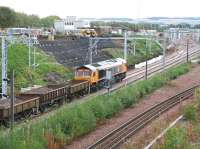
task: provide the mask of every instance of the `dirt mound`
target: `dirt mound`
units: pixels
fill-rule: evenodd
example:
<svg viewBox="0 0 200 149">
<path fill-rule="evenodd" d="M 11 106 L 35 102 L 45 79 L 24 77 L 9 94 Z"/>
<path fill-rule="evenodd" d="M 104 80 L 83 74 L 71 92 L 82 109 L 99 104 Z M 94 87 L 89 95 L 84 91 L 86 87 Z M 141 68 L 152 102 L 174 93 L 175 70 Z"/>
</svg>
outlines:
<svg viewBox="0 0 200 149">
<path fill-rule="evenodd" d="M 60 84 L 65 82 L 65 79 L 63 78 L 62 77 L 60 74 L 53 72 L 47 74 L 43 77 L 46 78 L 44 80 L 48 82 L 50 84 Z"/>
<path fill-rule="evenodd" d="M 86 37 L 82 38 L 78 38 L 74 40 L 61 39 L 52 41 L 50 41 L 43 39 L 39 40 L 40 44 L 39 48 L 40 48 L 44 51 L 49 54 L 53 54 L 58 62 L 68 67 L 73 67 L 82 65 L 90 63 L 89 62 L 89 49 L 88 51 L 89 45 L 89 38 L 84 38 Z M 95 62 L 105 60 L 111 58 L 110 56 L 109 56 L 104 52 L 100 49 L 107 48 L 122 48 L 123 46 L 123 40 L 116 41 L 112 40 L 100 40 L 97 45 L 97 49 L 96 47 L 93 51 L 93 62 Z"/>
</svg>

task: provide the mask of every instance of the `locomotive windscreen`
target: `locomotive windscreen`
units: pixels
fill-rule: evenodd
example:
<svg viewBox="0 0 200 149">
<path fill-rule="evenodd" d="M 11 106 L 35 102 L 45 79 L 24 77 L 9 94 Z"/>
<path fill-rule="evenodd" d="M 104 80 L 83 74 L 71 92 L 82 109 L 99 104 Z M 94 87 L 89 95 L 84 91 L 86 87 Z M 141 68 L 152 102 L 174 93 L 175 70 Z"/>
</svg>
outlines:
<svg viewBox="0 0 200 149">
<path fill-rule="evenodd" d="M 75 76 L 81 77 L 79 76 L 90 76 L 91 74 L 90 70 L 84 69 L 78 69 L 77 71 L 76 69 Z"/>
</svg>

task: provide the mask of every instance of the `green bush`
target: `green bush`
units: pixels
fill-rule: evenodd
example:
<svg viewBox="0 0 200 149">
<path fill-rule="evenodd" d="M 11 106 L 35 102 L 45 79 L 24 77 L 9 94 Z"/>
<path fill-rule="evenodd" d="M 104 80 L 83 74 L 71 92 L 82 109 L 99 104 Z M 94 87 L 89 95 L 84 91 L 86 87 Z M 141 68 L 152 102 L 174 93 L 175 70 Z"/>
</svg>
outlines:
<svg viewBox="0 0 200 149">
<path fill-rule="evenodd" d="M 85 106 L 82 106 L 78 105 L 73 108 L 74 111 L 70 114 L 72 114 L 70 118 L 72 121 L 71 126 L 72 124 L 72 131 L 74 136 L 78 136 L 82 135 L 86 133 L 90 130 L 94 128 L 95 128 L 96 124 L 96 118 L 95 118 L 93 113 Z"/>
<path fill-rule="evenodd" d="M 186 149 L 185 147 L 187 146 L 186 137 L 187 134 L 185 129 L 180 127 L 176 127 L 178 128 L 172 128 L 166 133 L 165 137 L 165 141 L 163 145 L 162 144 L 161 149 Z"/>
<path fill-rule="evenodd" d="M 122 104 L 124 108 L 128 108 L 129 107 L 133 104 L 134 104 L 136 100 L 136 96 L 135 98 L 133 94 L 132 88 L 126 88 L 122 90 L 120 90 L 120 91 L 117 95 L 117 96 L 120 100 L 120 101 Z"/>
<path fill-rule="evenodd" d="M 57 74 L 62 78 L 67 80 L 67 79 L 71 78 L 71 74 L 70 70 L 66 68 L 62 65 L 58 64 L 54 58 L 48 55 L 47 55 L 39 49 L 36 49 L 36 62 L 38 65 L 34 71 L 33 67 L 29 67 L 28 64 L 28 47 L 24 45 L 20 44 L 14 44 L 10 46 L 9 45 L 8 54 L 8 76 L 10 76 L 10 69 L 13 68 L 15 72 L 15 88 L 19 90 L 22 88 L 27 87 L 30 85 L 43 85 L 47 83 L 45 80 L 45 75 L 53 72 Z M 33 58 L 33 55 L 30 56 Z"/>
<path fill-rule="evenodd" d="M 175 79 L 179 76 L 189 71 L 190 67 L 190 64 L 186 64 L 186 66 L 182 65 L 179 66 L 181 67 L 178 67 L 174 68 L 176 67 L 171 68 L 165 73 L 166 77 L 170 80 Z"/>
<path fill-rule="evenodd" d="M 179 65 L 160 74 L 158 74 L 146 80 L 141 81 L 134 84 L 129 85 L 114 92 L 111 92 L 109 96 L 108 94 L 95 97 L 91 97 L 91 98 L 84 102 L 78 103 L 72 103 L 64 106 L 60 108 L 54 113 L 47 118 L 42 119 L 34 124 L 30 125 L 30 129 L 26 125 L 22 125 L 20 129 L 14 129 L 14 132 L 8 133 L 8 135 L 4 135 L 0 134 L 0 149 L 14 149 L 24 149 L 35 148 L 42 149 L 47 148 L 47 140 L 44 136 L 44 134 L 52 134 L 55 138 L 59 139 L 63 139 L 69 142 L 74 138 L 85 134 L 92 130 L 96 127 L 97 122 L 111 117 L 116 114 L 123 109 L 131 106 L 138 102 L 143 97 L 149 93 L 162 86 L 167 83 L 169 79 L 176 77 L 189 71 L 190 65 Z M 189 110 L 189 115 L 193 114 L 193 110 L 191 113 Z"/>
<path fill-rule="evenodd" d="M 197 119 L 197 110 L 195 106 L 193 105 L 189 105 L 191 106 L 187 106 L 184 110 L 184 117 L 188 120 L 192 121 L 196 121 Z"/>
<path fill-rule="evenodd" d="M 120 102 L 118 101 L 120 100 L 115 100 L 115 99 L 111 97 L 110 98 L 107 94 L 103 100 L 104 100 L 103 104 L 104 102 L 105 112 L 105 118 L 109 118 L 116 114 L 120 110 L 122 106 Z"/>
<path fill-rule="evenodd" d="M 106 112 L 103 101 L 100 99 L 95 98 L 95 99 L 92 100 L 88 102 L 87 103 L 90 109 L 94 114 L 95 118 L 96 116 L 97 121 L 100 120 L 107 118 L 106 117 Z"/>
<path fill-rule="evenodd" d="M 12 132 L 5 136 L 0 136 L 1 141 L 0 142 L 0 148 L 3 149 L 38 149 L 42 149 L 47 148 L 47 144 L 46 140 L 42 134 L 41 129 L 37 127 L 33 126 L 25 126 L 21 129 L 16 129 Z"/>
<path fill-rule="evenodd" d="M 134 65 L 145 61 L 146 59 L 146 41 L 144 40 L 136 40 L 134 41 L 132 41 L 128 44 L 129 48 L 129 52 L 127 57 L 127 61 L 128 65 Z M 162 52 L 161 47 L 154 41 L 152 41 L 151 48 L 152 46 L 151 52 L 149 46 L 147 48 L 148 55 L 147 59 L 151 59 L 158 56 L 163 53 Z M 119 49 L 109 48 L 104 49 L 102 50 L 107 53 L 109 55 L 114 58 L 123 57 L 123 50 Z M 136 55 L 134 55 L 134 43 L 136 42 Z M 149 45 L 149 41 L 147 41 L 147 45 Z"/>
<path fill-rule="evenodd" d="M 195 94 L 197 101 L 197 105 L 200 110 L 200 88 L 199 88 L 197 89 L 196 90 Z"/>
</svg>

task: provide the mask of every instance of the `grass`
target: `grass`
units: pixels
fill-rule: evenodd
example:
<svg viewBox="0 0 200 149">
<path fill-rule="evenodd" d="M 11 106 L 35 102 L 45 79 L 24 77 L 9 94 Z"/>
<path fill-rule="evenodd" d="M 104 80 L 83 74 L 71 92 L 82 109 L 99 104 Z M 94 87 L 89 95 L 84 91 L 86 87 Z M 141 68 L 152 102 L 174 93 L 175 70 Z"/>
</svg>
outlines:
<svg viewBox="0 0 200 149">
<path fill-rule="evenodd" d="M 165 137 L 166 141 L 165 140 L 165 145 L 160 148 L 163 149 L 186 149 L 186 145 L 188 148 L 187 144 L 189 144 L 185 141 L 187 140 L 186 134 L 187 134 L 185 129 L 181 127 L 176 127 L 171 129 L 166 133 Z"/>
<path fill-rule="evenodd" d="M 152 41 L 151 48 L 152 49 L 150 52 L 150 41 L 147 41 L 147 45 L 145 40 L 138 40 L 134 41 L 136 42 L 132 41 L 128 44 L 129 50 L 127 58 L 127 62 L 129 66 L 134 66 L 134 65 L 145 61 L 146 57 L 146 48 L 147 50 L 147 59 L 151 59 L 158 56 L 162 53 L 161 47 L 154 41 Z M 123 57 L 123 50 L 121 49 L 107 48 L 102 50 L 107 53 L 109 55 L 114 58 Z M 136 48 L 136 55 L 134 55 L 134 43 L 136 43 L 135 50 Z"/>
<path fill-rule="evenodd" d="M 187 120 L 194 121 L 194 123 L 197 119 L 197 110 L 195 106 L 193 105 L 189 105 L 191 106 L 187 106 L 184 110 L 184 116 Z"/>
<path fill-rule="evenodd" d="M 40 120 L 34 123 L 28 123 L 23 125 L 18 129 L 14 129 L 14 131 L 9 133 L 5 135 L 0 134 L 0 148 L 14 149 L 25 149 L 30 148 L 45 149 L 52 142 L 55 144 L 68 143 L 75 138 L 82 135 L 86 134 L 96 128 L 97 123 L 105 120 L 112 117 L 124 109 L 132 106 L 140 100 L 146 95 L 161 87 L 166 84 L 170 80 L 176 78 L 181 75 L 189 71 L 191 65 L 185 64 L 169 69 L 163 73 L 155 75 L 147 80 L 141 81 L 135 84 L 130 85 L 114 92 L 108 94 L 95 97 L 92 97 L 86 101 L 81 103 L 74 103 L 63 106 L 50 116 Z M 45 136 L 53 136 L 53 139 L 49 139 Z"/>
<path fill-rule="evenodd" d="M 200 108 L 199 104 L 200 94 L 200 89 L 197 89 L 196 92 L 196 99 L 197 99 L 193 104 L 186 106 L 183 112 L 183 114 L 186 119 L 187 120 L 183 123 L 178 123 L 180 124 L 173 128 L 172 128 L 168 131 L 164 137 L 164 141 L 162 141 L 162 143 L 156 145 L 161 149 L 195 149 L 199 148 L 200 141 L 200 127 L 199 123 L 200 117 L 199 118 Z"/>
<path fill-rule="evenodd" d="M 40 49 L 36 48 L 36 62 L 38 66 L 34 69 L 33 70 L 33 66 L 31 67 L 28 66 L 28 49 L 29 48 L 24 45 L 18 44 L 13 45 L 9 46 L 8 53 L 8 78 L 10 75 L 10 69 L 13 68 L 15 72 L 15 86 L 18 90 L 23 87 L 27 87 L 33 85 L 43 85 L 47 83 L 47 81 L 44 77 L 49 73 L 57 74 L 58 75 L 62 78 L 66 80 L 70 78 L 71 78 L 71 74 L 70 70 L 66 68 L 62 65 L 58 64 L 54 58 L 55 57 L 50 56 L 46 54 L 42 51 Z M 32 64 L 33 62 L 33 52 L 31 56 L 32 58 Z"/>
</svg>

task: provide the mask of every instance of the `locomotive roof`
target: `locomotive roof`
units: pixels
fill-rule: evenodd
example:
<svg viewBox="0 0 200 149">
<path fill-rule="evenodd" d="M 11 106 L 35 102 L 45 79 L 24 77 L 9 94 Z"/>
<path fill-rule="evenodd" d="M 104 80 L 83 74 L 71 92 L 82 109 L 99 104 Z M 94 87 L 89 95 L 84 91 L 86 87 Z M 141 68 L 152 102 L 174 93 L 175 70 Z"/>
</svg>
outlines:
<svg viewBox="0 0 200 149">
<path fill-rule="evenodd" d="M 125 60 L 121 58 L 116 58 L 118 59 L 112 59 L 100 62 L 97 63 L 101 66 L 96 67 L 98 68 L 97 69 L 101 70 L 104 69 L 108 69 L 113 67 L 118 66 L 122 64 L 125 64 L 127 62 Z"/>
<path fill-rule="evenodd" d="M 101 70 L 108 69 L 113 67 L 118 66 L 122 64 L 125 64 L 126 62 L 124 59 L 120 58 L 115 58 L 117 59 L 112 59 L 99 62 L 88 65 L 84 65 L 84 66 L 78 68 L 87 68 L 93 71 L 93 72 L 97 70 Z"/>
<path fill-rule="evenodd" d="M 93 71 L 94 72 L 95 72 L 97 68 L 95 66 L 91 65 L 86 65 L 82 67 L 85 67 Z"/>
</svg>

